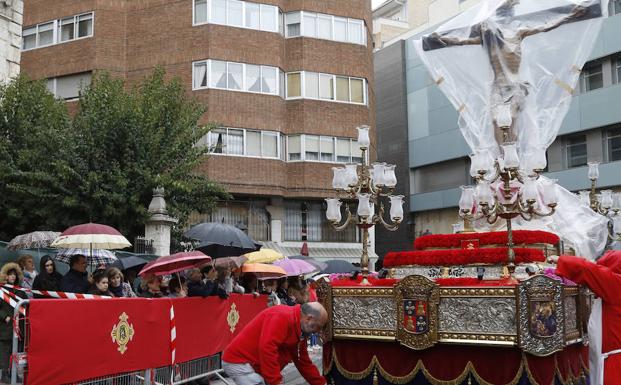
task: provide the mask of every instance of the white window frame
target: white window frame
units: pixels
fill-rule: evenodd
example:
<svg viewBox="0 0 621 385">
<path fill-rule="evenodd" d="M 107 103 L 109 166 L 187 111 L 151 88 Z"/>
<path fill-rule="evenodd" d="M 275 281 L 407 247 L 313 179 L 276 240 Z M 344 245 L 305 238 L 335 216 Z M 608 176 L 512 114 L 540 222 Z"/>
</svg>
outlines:
<svg viewBox="0 0 621 385">
<path fill-rule="evenodd" d="M 23 38 L 22 36 L 21 51 L 29 51 L 35 49 L 49 47 L 54 45 L 63 44 L 79 40 L 90 38 L 94 36 L 95 26 L 95 11 L 90 11 L 74 15 L 67 16 L 56 19 L 55 20 L 47 21 L 23 28 L 22 32 L 30 29 L 34 29 L 35 41 L 35 46 L 31 48 L 24 48 Z M 62 20 L 67 19 L 73 17 L 74 33 L 72 39 L 61 41 L 60 29 Z M 39 26 L 52 23 L 52 32 L 53 36 L 52 43 L 44 45 L 40 45 L 39 40 Z M 82 37 L 78 37 L 79 19 L 82 16 L 86 16 L 91 15 L 91 20 L 92 26 L 90 34 Z"/>
<path fill-rule="evenodd" d="M 613 160 L 611 156 L 612 149 L 610 145 L 610 140 L 617 139 L 621 138 L 621 130 L 620 126 L 615 128 L 611 128 L 604 131 L 604 138 L 605 150 L 604 154 L 607 162 L 619 161 L 617 160 Z M 617 130 L 619 132 L 613 132 Z"/>
<path fill-rule="evenodd" d="M 242 0 L 225 0 L 225 22 L 223 23 L 212 21 L 212 0 L 207 0 L 207 19 L 203 22 L 196 22 L 196 0 L 192 0 L 192 26 L 199 26 L 208 24 L 221 25 L 237 28 L 241 28 L 259 31 L 284 34 L 281 31 L 281 19 L 283 16 L 282 10 L 276 5 L 252 2 L 252 4 L 259 5 L 259 28 L 254 28 L 246 26 L 246 8 L 247 2 Z M 241 25 L 230 24 L 229 19 L 229 14 L 228 9 L 230 1 L 242 3 L 242 21 Z M 262 29 L 261 24 L 262 12 L 264 7 L 272 7 L 274 11 L 274 15 L 276 23 L 273 27 L 273 29 Z"/>
<path fill-rule="evenodd" d="M 301 81 L 301 97 L 290 97 L 286 96 L 286 100 L 290 100 L 305 99 L 325 101 L 329 102 L 350 104 L 359 105 L 368 105 L 368 95 L 367 97 L 368 87 L 367 80 L 364 78 L 355 77 L 343 75 L 338 75 L 322 73 L 310 71 L 292 71 L 285 74 L 286 75 L 299 73 Z M 332 77 L 333 99 L 329 99 L 321 98 L 321 90 L 319 88 L 318 97 L 306 97 L 306 73 L 318 74 L 319 78 L 323 75 Z M 349 101 L 344 101 L 336 100 L 336 77 L 343 77 L 348 78 L 349 94 Z M 351 79 L 362 80 L 363 82 L 363 102 L 361 103 L 351 101 Z M 287 87 L 289 82 L 285 81 Z M 287 89 L 285 95 L 289 94 Z M 319 84 L 321 84 L 321 80 Z"/>
<path fill-rule="evenodd" d="M 280 96 L 281 76 L 282 70 L 278 67 L 269 66 L 257 64 L 233 62 L 213 59 L 208 59 L 192 62 L 191 68 L 192 78 L 192 90 L 197 91 L 207 89 L 217 89 L 230 91 L 275 96 Z M 258 66 L 260 69 L 259 75 L 261 80 L 263 77 L 263 72 L 265 68 L 276 69 L 276 76 L 275 80 L 276 84 L 276 89 L 274 92 L 252 91 L 246 90 L 247 86 L 246 75 L 246 69 L 248 65 Z M 227 86 L 225 87 L 210 86 L 212 66 L 213 62 L 220 62 L 225 64 L 225 74 L 227 82 Z M 230 89 L 228 86 L 228 80 L 229 76 L 228 71 L 229 64 L 233 64 L 242 65 L 242 80 L 241 89 Z M 195 71 L 195 66 L 207 63 L 207 86 L 196 86 Z M 261 88 L 263 85 L 261 82 Z"/>
<path fill-rule="evenodd" d="M 614 61 L 613 70 L 613 71 L 615 74 L 617 84 L 621 84 L 621 55 L 618 55 Z"/>
<path fill-rule="evenodd" d="M 223 153 L 218 153 L 212 152 L 212 151 L 217 143 L 212 143 L 208 132 L 207 136 L 206 145 L 209 149 L 209 155 L 218 156 L 229 156 L 250 158 L 261 159 L 282 160 L 282 144 L 283 136 L 280 132 L 276 131 L 230 127 L 219 127 L 216 129 L 225 130 L 226 139 L 226 143 L 223 143 Z M 229 130 L 242 131 L 242 154 L 232 154 L 226 153 L 228 145 L 229 135 Z M 247 155 L 247 131 L 260 132 L 260 140 L 261 156 L 254 156 Z M 273 157 L 264 155 L 263 142 L 265 136 L 275 136 L 277 139 L 277 156 Z"/>
<path fill-rule="evenodd" d="M 582 135 L 572 135 L 566 138 L 564 144 L 565 156 L 566 168 L 569 169 L 579 167 L 586 165 L 588 158 L 588 148 L 586 135 Z M 585 155 L 587 159 L 585 160 L 584 164 L 573 165 L 571 161 L 571 155 L 572 151 L 571 149 L 578 146 L 582 146 L 584 145 L 587 151 L 586 155 Z M 584 137 L 584 142 L 578 143 L 570 143 L 571 140 L 579 138 L 580 137 Z"/>
<path fill-rule="evenodd" d="M 604 68 L 603 63 L 599 62 L 589 63 L 588 68 L 586 64 L 581 75 L 582 89 L 583 93 L 594 91 L 598 89 L 604 88 L 605 85 L 604 80 Z M 598 88 L 588 89 L 588 78 L 596 75 L 600 75 L 602 78 L 602 86 Z M 599 65 L 599 71 L 591 72 L 589 71 L 596 68 L 594 67 Z"/>
<path fill-rule="evenodd" d="M 286 142 L 285 157 L 286 161 L 291 163 L 302 162 L 332 164 L 343 164 L 352 163 L 354 146 L 357 146 L 357 139 L 344 137 L 335 137 L 317 134 L 293 134 L 286 136 Z M 318 159 L 306 159 L 306 136 L 314 136 L 318 137 L 319 143 Z M 292 136 L 300 136 L 300 160 L 289 160 L 289 138 Z M 346 162 L 338 161 L 337 154 L 337 145 L 338 139 L 344 140 L 348 140 L 350 148 L 349 151 L 349 158 Z M 326 161 L 321 159 L 322 150 L 321 149 L 322 138 L 331 138 L 333 152 L 331 161 Z M 367 151 L 366 156 L 368 161 L 368 153 Z"/>
<path fill-rule="evenodd" d="M 289 12 L 283 16 L 299 13 L 300 23 L 300 34 L 296 36 L 290 36 L 286 31 L 285 34 L 285 38 L 297 38 L 301 37 L 332 41 L 350 44 L 353 44 L 365 46 L 367 45 L 367 27 L 364 20 L 337 16 L 315 12 L 305 11 L 297 11 L 293 12 Z M 319 37 L 319 30 L 317 21 L 320 17 L 325 19 L 330 18 L 331 22 L 331 38 L 328 39 Z M 315 36 L 307 36 L 305 33 L 304 17 L 305 13 L 314 15 L 315 19 Z M 352 42 L 349 36 L 349 24 L 356 24 L 361 26 L 361 30 L 362 42 Z M 345 21 L 345 40 L 337 40 L 335 36 L 335 18 L 341 19 Z M 286 30 L 286 22 L 285 24 L 285 30 Z"/>
<path fill-rule="evenodd" d="M 83 72 L 79 73 L 71 74 L 45 79 L 47 81 L 51 81 L 52 83 L 52 90 L 50 90 L 50 91 L 56 99 L 58 99 L 67 102 L 78 100 L 79 100 L 79 95 L 74 97 L 66 98 L 62 98 L 58 97 L 57 82 L 59 78 L 62 78 L 74 75 L 80 75 L 88 73 L 91 75 L 91 82 L 92 80 L 92 71 L 86 71 L 88 72 Z"/>
</svg>

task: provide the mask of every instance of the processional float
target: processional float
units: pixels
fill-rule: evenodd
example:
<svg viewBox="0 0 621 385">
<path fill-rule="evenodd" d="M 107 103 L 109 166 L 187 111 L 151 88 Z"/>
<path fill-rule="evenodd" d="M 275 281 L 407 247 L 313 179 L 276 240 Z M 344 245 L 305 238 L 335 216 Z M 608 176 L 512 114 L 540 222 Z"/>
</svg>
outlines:
<svg viewBox="0 0 621 385">
<path fill-rule="evenodd" d="M 470 172 L 477 186 L 463 186 L 458 215 L 463 219 L 463 231 L 456 234 L 427 235 L 416 239 L 414 251 L 390 252 L 383 261 L 390 273 L 387 279 L 366 278 L 367 257 L 362 259 L 362 278 L 322 282 L 317 293 L 330 314 L 324 344 L 324 370 L 332 384 L 571 384 L 586 383 L 588 376 L 587 325 L 592 295 L 588 290 L 558 277 L 542 266 L 548 255 L 560 255 L 566 247 L 587 258 L 597 258 L 605 246 L 607 220 L 574 195 L 541 174 L 546 166 L 546 150 L 554 140 L 568 109 L 583 66 L 591 52 L 607 10 L 607 0 L 485 0 L 440 26 L 436 31 L 413 42 L 417 55 L 427 68 L 432 79 L 459 112 L 459 128 L 472 151 Z M 367 193 L 383 215 L 380 197 L 390 195 L 394 186 L 381 186 L 367 178 L 367 182 L 338 187 L 345 192 Z M 333 212 L 339 202 L 331 202 L 328 218 L 338 230 L 341 216 Z M 376 215 L 359 210 L 355 223 L 373 223 Z M 357 174 L 368 177 L 370 173 L 364 169 Z M 386 194 L 372 194 L 386 187 Z M 347 222 L 353 221 L 347 208 Z"/>
</svg>

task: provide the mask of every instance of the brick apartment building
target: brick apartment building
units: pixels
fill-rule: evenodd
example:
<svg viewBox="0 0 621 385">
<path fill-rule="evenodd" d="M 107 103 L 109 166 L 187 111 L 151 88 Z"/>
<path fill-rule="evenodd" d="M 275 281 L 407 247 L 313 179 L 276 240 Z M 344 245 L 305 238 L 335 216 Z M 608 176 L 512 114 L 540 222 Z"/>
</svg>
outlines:
<svg viewBox="0 0 621 385">
<path fill-rule="evenodd" d="M 35 79 L 47 79 L 51 91 L 68 101 L 77 97 L 80 85 L 88 84 L 94 71 L 105 70 L 130 82 L 138 82 L 160 65 L 171 75 L 181 79 L 190 93 L 209 108 L 202 121 L 218 123 L 222 128 L 204 137 L 201 143 L 213 147 L 213 153 L 199 168 L 212 179 L 225 185 L 234 196 L 234 200 L 222 203 L 214 214 L 191 218 L 194 223 L 205 220 L 224 221 L 247 230 L 252 237 L 288 254 L 299 253 L 305 227 L 311 256 L 359 258 L 360 240 L 356 229 L 336 234 L 326 222 L 323 198 L 335 195 L 331 189 L 332 167 L 360 159 L 355 127 L 364 124 L 375 125 L 371 23 L 371 0 L 54 0 L 24 0 L 22 71 Z M 375 156 L 375 134 L 373 129 L 371 159 Z"/>
</svg>

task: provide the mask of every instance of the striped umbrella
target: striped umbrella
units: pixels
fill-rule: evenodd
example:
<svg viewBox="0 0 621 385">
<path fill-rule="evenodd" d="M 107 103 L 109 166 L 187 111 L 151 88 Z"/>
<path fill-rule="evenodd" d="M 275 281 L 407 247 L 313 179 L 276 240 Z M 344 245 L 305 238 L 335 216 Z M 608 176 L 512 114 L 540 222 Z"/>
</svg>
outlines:
<svg viewBox="0 0 621 385">
<path fill-rule="evenodd" d="M 110 249 L 122 249 L 131 246 L 131 243 L 117 230 L 112 227 L 106 225 L 93 223 L 84 224 L 73 226 L 65 230 L 51 245 L 51 247 L 62 248 L 77 248 Z"/>
<path fill-rule="evenodd" d="M 69 264 L 71 257 L 74 255 L 80 254 L 86 256 L 88 264 L 92 266 L 109 265 L 117 261 L 119 259 L 111 251 L 104 249 L 92 249 L 92 253 L 90 249 L 78 248 L 69 248 L 67 249 L 60 249 L 53 258 L 55 260 L 64 263 Z"/>
</svg>

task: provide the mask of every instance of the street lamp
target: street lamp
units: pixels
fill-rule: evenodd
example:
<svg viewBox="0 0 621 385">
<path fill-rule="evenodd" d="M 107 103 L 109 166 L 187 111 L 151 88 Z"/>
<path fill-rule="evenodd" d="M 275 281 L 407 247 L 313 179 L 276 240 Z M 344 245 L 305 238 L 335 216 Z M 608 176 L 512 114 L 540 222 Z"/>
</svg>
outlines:
<svg viewBox="0 0 621 385">
<path fill-rule="evenodd" d="M 621 215 L 619 215 L 621 208 L 621 193 L 616 193 L 611 190 L 601 190 L 599 194 L 596 191 L 597 180 L 599 177 L 599 161 L 588 162 L 588 170 L 587 175 L 591 182 L 591 187 L 589 191 L 585 190 L 577 193 L 583 203 L 587 205 L 594 211 L 608 218 L 608 236 L 610 241 L 621 241 Z"/>
<path fill-rule="evenodd" d="M 358 144 L 362 154 L 362 164 L 348 164 L 343 167 L 333 167 L 333 176 L 332 187 L 337 191 L 337 198 L 326 198 L 327 207 L 326 216 L 332 227 L 337 231 L 342 231 L 352 223 L 362 231 L 362 244 L 363 248 L 360 265 L 363 278 L 362 284 L 368 284 L 367 276 L 369 271 L 368 242 L 368 231 L 373 225 L 380 224 L 390 231 L 396 231 L 403 218 L 403 195 L 391 195 L 397 183 L 395 172 L 395 165 L 390 165 L 378 162 L 369 167 L 366 160 L 366 153 L 370 145 L 369 126 L 359 126 L 358 131 Z M 343 203 L 339 198 L 358 201 L 356 213 L 352 215 L 349 205 L 345 202 L 345 218 L 342 223 L 341 207 Z M 389 217 L 390 221 L 384 220 L 384 205 L 382 198 L 388 199 L 390 203 Z"/>
<path fill-rule="evenodd" d="M 462 193 L 459 202 L 459 215 L 464 221 L 464 231 L 472 231 L 471 222 L 481 219 L 485 220 L 490 224 L 494 224 L 500 219 L 506 220 L 507 233 L 508 261 L 507 268 L 511 276 L 515 270 L 515 257 L 512 226 L 512 220 L 518 216 L 527 221 L 554 214 L 557 203 L 556 190 L 556 181 L 539 177 L 546 165 L 545 149 L 533 149 L 523 152 L 522 157 L 518 156 L 516 143 L 506 142 L 501 145 L 502 155 L 494 159 L 489 150 L 485 149 L 471 155 L 471 167 L 470 174 L 476 181 L 476 186 L 462 186 Z"/>
</svg>

